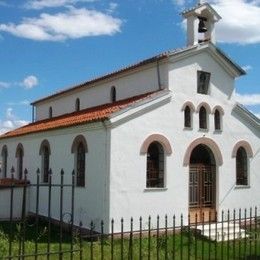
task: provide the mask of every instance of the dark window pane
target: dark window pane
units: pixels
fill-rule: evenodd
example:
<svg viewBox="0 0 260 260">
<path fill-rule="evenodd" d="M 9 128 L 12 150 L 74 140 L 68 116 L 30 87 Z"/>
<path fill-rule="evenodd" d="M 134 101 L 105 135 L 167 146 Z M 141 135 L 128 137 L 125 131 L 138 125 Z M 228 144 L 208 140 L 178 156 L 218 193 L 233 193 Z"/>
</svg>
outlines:
<svg viewBox="0 0 260 260">
<path fill-rule="evenodd" d="M 184 126 L 187 127 L 191 127 L 191 111 L 189 106 L 186 106 L 184 113 L 184 123 L 185 121 Z"/>
<path fill-rule="evenodd" d="M 148 149 L 147 156 L 147 181 L 146 186 L 149 187 L 164 187 L 164 154 L 163 147 L 158 142 L 154 142 L 152 143 L 151 143 Z"/>
<path fill-rule="evenodd" d="M 199 114 L 199 128 L 202 129 L 207 129 L 207 112 L 205 108 L 205 107 L 202 106 L 200 109 Z"/>
<path fill-rule="evenodd" d="M 77 186 L 85 186 L 85 150 L 84 146 L 82 142 L 80 142 L 77 148 Z"/>
<path fill-rule="evenodd" d="M 248 175 L 247 170 L 248 172 L 247 158 L 247 154 L 244 148 L 242 147 L 241 147 L 237 150 L 236 161 L 236 184 L 239 185 L 248 185 Z"/>
<path fill-rule="evenodd" d="M 197 93 L 204 94 L 208 94 L 209 83 L 210 81 L 210 76 L 211 74 L 207 72 L 202 71 L 198 71 L 197 76 Z"/>
<path fill-rule="evenodd" d="M 220 130 L 221 128 L 220 116 L 220 112 L 217 110 L 216 110 L 214 115 L 215 129 L 216 130 Z"/>
<path fill-rule="evenodd" d="M 47 146 L 46 145 L 43 149 L 43 182 L 47 183 L 48 182 L 49 166 L 49 157 L 50 155 L 49 150 Z"/>
<path fill-rule="evenodd" d="M 111 95 L 110 93 L 111 97 L 111 102 L 115 102 L 116 100 L 116 89 L 113 85 L 113 87 L 111 87 Z"/>
<path fill-rule="evenodd" d="M 80 100 L 81 99 L 77 98 L 75 104 L 75 111 L 79 111 L 80 109 Z"/>
</svg>

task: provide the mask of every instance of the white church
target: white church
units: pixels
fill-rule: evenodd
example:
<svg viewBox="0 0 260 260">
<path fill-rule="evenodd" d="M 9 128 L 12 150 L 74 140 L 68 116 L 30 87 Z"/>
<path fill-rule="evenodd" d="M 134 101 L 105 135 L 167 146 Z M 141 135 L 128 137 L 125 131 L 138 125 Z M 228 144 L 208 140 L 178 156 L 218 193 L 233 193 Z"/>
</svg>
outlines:
<svg viewBox="0 0 260 260">
<path fill-rule="evenodd" d="M 0 136 L 1 178 L 10 178 L 13 166 L 16 179 L 24 179 L 24 169 L 28 169 L 28 177 L 31 183 L 36 183 L 36 169 L 40 169 L 41 183 L 48 183 L 48 171 L 52 169 L 52 183 L 60 183 L 60 171 L 63 167 L 65 174 L 65 183 L 71 183 L 71 173 L 74 168 L 76 175 L 75 200 L 75 223 L 82 221 L 86 227 L 92 219 L 97 224 L 103 219 L 107 224 L 113 217 L 116 221 L 115 229 L 119 229 L 121 216 L 126 219 L 162 215 L 184 214 L 184 221 L 190 213 L 192 220 L 197 213 L 199 222 L 203 213 L 206 219 L 208 214 L 228 209 L 248 208 L 252 206 L 259 206 L 260 196 L 260 120 L 235 100 L 235 79 L 245 74 L 244 70 L 215 45 L 215 25 L 222 17 L 206 2 L 183 12 L 183 16 L 187 21 L 187 47 L 166 52 L 122 69 L 43 98 L 32 103 L 34 118 L 32 123 Z M 59 195 L 54 193 L 52 205 L 52 218 L 59 220 Z M 35 212 L 35 189 L 31 188 L 28 195 L 28 212 Z M 42 216 L 47 216 L 47 206 L 42 202 L 39 211 Z M 41 202 L 47 201 L 47 188 L 40 193 Z M 63 207 L 70 209 L 69 191 Z"/>
</svg>

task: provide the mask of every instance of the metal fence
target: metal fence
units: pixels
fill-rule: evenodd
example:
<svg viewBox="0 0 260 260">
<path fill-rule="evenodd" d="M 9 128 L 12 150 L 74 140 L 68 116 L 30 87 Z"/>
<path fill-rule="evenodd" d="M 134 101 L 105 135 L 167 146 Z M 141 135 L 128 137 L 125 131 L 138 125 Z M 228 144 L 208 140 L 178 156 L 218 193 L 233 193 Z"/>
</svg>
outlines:
<svg viewBox="0 0 260 260">
<path fill-rule="evenodd" d="M 81 222 L 75 224 L 74 217 L 75 187 L 75 175 L 73 171 L 72 175 L 71 184 L 64 184 L 64 173 L 61 169 L 59 185 L 52 183 L 52 172 L 50 171 L 48 183 L 40 183 L 40 171 L 37 169 L 37 179 L 36 184 L 30 184 L 27 180 L 27 170 L 25 170 L 25 181 L 17 182 L 13 177 L 4 185 L 0 185 L 0 197 L 3 190 L 8 191 L 9 210 L 9 218 L 4 221 L 0 222 L 0 259 L 122 259 L 231 259 L 260 259 L 260 217 L 257 207 L 245 209 L 223 211 L 214 215 L 210 211 L 206 217 L 202 211 L 202 217 L 195 215 L 195 219 L 189 217 L 185 219 L 183 215 L 177 216 L 155 216 L 146 218 L 111 220 L 110 225 L 111 233 L 105 234 L 105 221 L 101 221 L 98 225 L 92 221 L 88 227 L 83 227 Z M 53 200 L 52 193 L 54 188 L 59 190 L 59 220 L 52 219 L 52 206 Z M 47 210 L 44 217 L 39 213 L 40 197 L 40 191 L 44 186 L 47 191 Z M 27 194 L 29 189 L 35 189 L 35 204 L 33 213 L 27 213 Z M 15 189 L 21 189 L 21 214 L 19 218 L 14 217 L 14 211 L 17 206 L 15 202 Z M 70 207 L 70 212 L 64 212 L 64 188 L 71 188 Z M 64 222 L 64 214 L 71 216 L 68 222 Z M 119 222 L 120 230 L 114 231 Z M 213 219 L 218 221 L 207 221 Z M 198 222 L 199 218 L 203 221 Z"/>
</svg>

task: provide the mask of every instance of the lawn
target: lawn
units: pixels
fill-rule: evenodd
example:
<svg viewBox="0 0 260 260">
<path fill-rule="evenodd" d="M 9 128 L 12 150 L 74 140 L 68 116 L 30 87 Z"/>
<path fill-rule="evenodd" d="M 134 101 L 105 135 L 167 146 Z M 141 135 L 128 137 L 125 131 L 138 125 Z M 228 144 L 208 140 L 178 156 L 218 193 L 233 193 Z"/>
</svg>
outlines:
<svg viewBox="0 0 260 260">
<path fill-rule="evenodd" d="M 186 230 L 176 233 L 174 236 L 169 229 L 166 235 L 163 231 L 160 234 L 155 232 L 150 235 L 142 233 L 142 237 L 139 232 L 132 237 L 127 234 L 110 237 L 100 236 L 96 239 L 82 239 L 82 259 L 177 259 L 250 259 L 255 260 L 260 259 L 260 230 L 252 230 L 245 239 L 234 240 L 227 242 L 218 242 L 210 241 L 194 233 Z M 38 228 L 38 234 L 36 234 L 36 228 L 35 223 L 27 223 L 25 231 L 19 223 L 12 224 L 13 231 L 12 252 L 13 257 L 21 252 L 23 247 L 26 255 L 34 254 L 36 245 L 39 253 L 44 255 L 38 255 L 38 259 L 46 259 L 46 252 L 59 252 L 60 246 L 60 231 L 59 227 L 51 225 L 51 232 L 48 232 L 48 223 L 40 221 Z M 6 222 L 0 224 L 0 258 L 3 259 L 8 256 L 9 244 L 10 224 Z M 68 232 L 62 232 L 62 251 L 71 250 L 71 237 Z M 80 234 L 76 232 L 73 238 L 73 249 L 80 249 Z M 70 259 L 71 256 L 70 252 L 64 252 L 61 259 Z M 80 252 L 74 252 L 73 259 L 80 259 Z M 59 253 L 50 255 L 50 259 L 59 259 Z M 29 256 L 24 259 L 35 259 L 35 256 Z M 48 249 L 48 241 L 50 242 Z"/>
</svg>

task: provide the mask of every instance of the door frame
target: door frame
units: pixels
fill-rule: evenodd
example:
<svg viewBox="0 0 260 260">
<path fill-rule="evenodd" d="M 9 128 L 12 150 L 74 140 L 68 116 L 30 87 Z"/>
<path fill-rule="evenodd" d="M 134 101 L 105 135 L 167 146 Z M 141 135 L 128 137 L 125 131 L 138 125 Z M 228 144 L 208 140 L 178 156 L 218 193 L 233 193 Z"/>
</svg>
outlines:
<svg viewBox="0 0 260 260">
<path fill-rule="evenodd" d="M 189 169 L 189 190 L 188 188 L 189 196 L 189 209 L 190 223 L 213 222 L 217 221 L 216 211 L 217 189 L 217 168 L 215 164 L 209 164 L 211 165 L 200 163 L 193 163 L 195 164 L 190 164 Z M 191 188 L 197 189 L 194 194 L 197 199 L 198 206 L 191 206 Z M 212 194 L 207 196 L 211 196 L 211 200 L 210 205 L 206 205 L 204 200 L 206 196 L 205 191 L 206 187 L 207 191 L 212 188 Z M 204 184 L 206 183 L 205 176 L 210 170 L 211 180 L 212 184 L 208 187 Z M 193 178 L 192 182 L 194 182 L 194 178 L 197 179 L 197 188 L 195 184 L 191 187 L 191 173 L 196 175 L 192 177 Z"/>
</svg>

